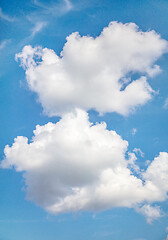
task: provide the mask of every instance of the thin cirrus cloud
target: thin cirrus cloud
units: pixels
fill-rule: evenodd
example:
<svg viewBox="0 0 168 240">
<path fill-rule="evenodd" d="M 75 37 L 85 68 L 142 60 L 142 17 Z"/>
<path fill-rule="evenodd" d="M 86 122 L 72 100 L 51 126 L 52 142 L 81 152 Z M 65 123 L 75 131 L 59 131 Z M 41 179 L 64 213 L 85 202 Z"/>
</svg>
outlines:
<svg viewBox="0 0 168 240">
<path fill-rule="evenodd" d="M 52 3 L 49 5 L 44 4 L 42 3 L 38 0 L 34 0 L 33 3 L 36 6 L 42 10 L 46 14 L 52 14 L 54 16 L 60 16 L 65 14 L 72 10 L 74 7 L 72 3 L 68 0 L 63 0 L 56 3 Z"/>
<path fill-rule="evenodd" d="M 6 168 L 14 167 L 16 171 L 23 172 L 27 188 L 27 198 L 35 202 L 39 205 L 43 207 L 49 212 L 53 214 L 86 210 L 91 211 L 99 211 L 115 207 L 125 207 L 134 208 L 138 212 L 145 215 L 150 223 L 155 219 L 162 216 L 159 206 L 150 206 L 155 202 L 167 200 L 168 184 L 167 186 L 168 176 L 168 153 L 164 152 L 160 153 L 159 156 L 154 159 L 145 172 L 141 172 L 140 177 L 136 175 L 130 165 L 133 160 L 127 157 L 128 142 L 124 140 L 114 131 L 110 131 L 106 129 L 106 124 L 102 123 L 94 125 L 88 120 L 88 115 L 85 111 L 77 109 L 75 113 L 71 113 L 65 114 L 61 120 L 55 124 L 49 123 L 43 126 L 37 126 L 30 144 L 26 137 L 18 136 L 11 147 L 5 146 L 5 159 L 1 162 L 1 167 Z M 136 166 L 136 158 L 134 154 L 134 166 Z"/>
<path fill-rule="evenodd" d="M 0 18 L 9 22 L 14 22 L 15 20 L 15 18 L 11 17 L 3 12 L 1 7 L 0 9 Z"/>
<path fill-rule="evenodd" d="M 47 22 L 37 22 L 33 28 L 31 29 L 31 33 L 30 38 L 32 38 L 38 33 L 41 31 L 42 31 L 42 30 L 47 24 Z"/>
<path fill-rule="evenodd" d="M 38 94 L 38 99 L 41 103 L 45 111 L 49 116 L 62 115 L 73 110 L 77 107 L 87 111 L 93 108 L 101 114 L 108 112 L 116 112 L 123 115 L 127 115 L 135 110 L 136 107 L 143 105 L 150 100 L 155 92 L 148 83 L 147 79 L 160 72 L 159 66 L 155 64 L 156 60 L 164 53 L 168 51 L 168 45 L 167 41 L 161 38 L 160 35 L 153 31 L 144 32 L 140 31 L 134 23 L 124 24 L 116 22 L 111 22 L 108 27 L 104 28 L 101 34 L 95 38 L 88 36 L 81 37 L 78 33 L 73 33 L 67 37 L 67 41 L 59 57 L 52 49 L 37 47 L 25 46 L 20 54 L 16 54 L 16 59 L 20 59 L 21 65 L 26 71 L 26 78 L 30 89 Z M 136 73 L 140 75 L 138 79 L 131 79 L 131 75 Z M 38 57 L 43 60 L 38 62 Z"/>
<path fill-rule="evenodd" d="M 4 49 L 6 46 L 10 41 L 9 39 L 5 39 L 7 40 L 3 40 L 0 44 L 0 50 Z"/>
<path fill-rule="evenodd" d="M 168 109 L 168 98 L 166 98 L 163 106 L 164 109 Z"/>
<path fill-rule="evenodd" d="M 46 27 L 48 23 L 44 21 L 38 21 L 34 23 L 33 22 L 33 19 L 29 16 L 28 18 L 27 16 L 27 20 L 31 23 L 32 26 L 32 22 L 33 23 L 33 27 L 31 27 L 29 31 L 29 35 L 22 40 L 19 44 L 20 47 L 22 47 L 29 42 L 33 40 L 34 37 L 43 31 L 44 28 Z"/>
</svg>

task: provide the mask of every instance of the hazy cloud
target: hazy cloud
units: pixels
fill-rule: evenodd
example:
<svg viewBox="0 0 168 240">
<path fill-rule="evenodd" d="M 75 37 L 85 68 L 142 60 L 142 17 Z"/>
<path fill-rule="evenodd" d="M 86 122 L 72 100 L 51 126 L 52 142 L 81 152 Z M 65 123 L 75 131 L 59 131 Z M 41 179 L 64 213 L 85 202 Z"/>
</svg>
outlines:
<svg viewBox="0 0 168 240">
<path fill-rule="evenodd" d="M 73 4 L 68 0 L 63 0 L 56 3 L 50 3 L 50 5 L 44 4 L 42 3 L 38 0 L 33 0 L 34 5 L 35 5 L 40 8 L 45 12 L 43 13 L 50 14 L 51 14 L 55 16 L 59 16 L 65 14 L 73 9 Z"/>
<path fill-rule="evenodd" d="M 12 22 L 16 19 L 12 17 L 11 17 L 3 12 L 1 7 L 0 10 L 0 18 L 1 18 L 9 22 Z"/>
<path fill-rule="evenodd" d="M 164 103 L 163 108 L 166 109 L 168 108 L 168 98 L 166 98 Z"/>
<path fill-rule="evenodd" d="M 0 44 L 0 50 L 4 48 L 5 48 L 5 47 L 10 40 L 9 39 L 7 40 L 3 40 Z"/>
<path fill-rule="evenodd" d="M 132 135 L 135 135 L 137 133 L 137 129 L 135 128 L 133 128 L 131 132 Z"/>
<path fill-rule="evenodd" d="M 31 31 L 32 33 L 31 34 L 31 38 L 32 38 L 46 26 L 48 24 L 45 22 L 37 22 L 34 27 L 33 27 Z"/>
</svg>

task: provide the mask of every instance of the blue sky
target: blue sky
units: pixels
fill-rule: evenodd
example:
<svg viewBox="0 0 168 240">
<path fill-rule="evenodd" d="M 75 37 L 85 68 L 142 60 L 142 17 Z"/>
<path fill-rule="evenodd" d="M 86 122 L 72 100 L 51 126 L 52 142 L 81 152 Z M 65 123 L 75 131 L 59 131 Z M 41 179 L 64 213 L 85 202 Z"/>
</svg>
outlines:
<svg viewBox="0 0 168 240">
<path fill-rule="evenodd" d="M 162 176 L 162 172 L 156 172 L 156 179 L 147 172 L 147 177 L 143 179 L 141 175 L 161 152 L 168 152 L 167 140 L 168 132 L 167 124 L 168 110 L 168 86 L 167 82 L 168 68 L 168 61 L 167 48 L 163 46 L 163 39 L 168 40 L 167 26 L 168 22 L 167 14 L 168 4 L 166 0 L 156 1 L 151 0 L 147 1 L 124 0 L 114 1 L 44 1 L 40 0 L 24 1 L 0 1 L 0 24 L 1 28 L 0 45 L 0 79 L 1 99 L 0 104 L 1 108 L 0 123 L 0 159 L 6 161 L 7 167 L 0 169 L 0 239 L 7 240 L 57 240 L 82 239 L 93 240 L 116 240 L 120 239 L 127 240 L 166 240 L 168 221 L 167 201 L 165 196 L 165 191 L 160 191 L 166 180 L 165 175 L 157 182 L 157 177 Z M 118 150 L 116 154 L 120 155 L 124 148 L 124 141 L 115 139 L 106 142 L 106 132 L 113 129 L 123 139 L 127 141 L 129 145 L 125 155 L 125 162 L 128 157 L 128 153 L 134 153 L 137 158 L 136 165 L 140 167 L 140 172 L 136 171 L 134 164 L 128 166 L 133 176 L 144 181 L 150 180 L 163 195 L 155 198 L 155 192 L 152 192 L 151 197 L 146 197 L 132 203 L 132 198 L 137 196 L 130 197 L 131 205 L 122 203 L 122 199 L 116 194 L 119 204 L 107 203 L 104 199 L 98 203 L 90 196 L 90 201 L 88 205 L 74 211 L 75 207 L 65 211 L 60 208 L 58 214 L 53 207 L 47 210 L 50 205 L 50 200 L 45 200 L 48 185 L 43 178 L 43 173 L 49 181 L 47 173 L 40 166 L 31 172 L 31 165 L 24 166 L 25 161 L 36 160 L 37 156 L 29 146 L 30 142 L 35 143 L 37 139 L 31 140 L 36 125 L 42 126 L 50 122 L 55 123 L 60 122 L 63 135 L 52 135 L 53 141 L 56 144 L 58 139 L 67 145 L 64 126 L 74 126 L 75 133 L 81 132 L 81 139 L 83 135 L 81 127 L 73 124 L 73 118 L 67 121 L 66 114 L 72 112 L 75 104 L 85 112 L 78 114 L 80 120 L 85 119 L 88 111 L 89 121 L 94 124 L 103 122 L 107 123 L 107 129 L 101 131 L 100 145 L 105 143 L 105 149 L 111 141 L 117 141 Z M 25 60 L 23 54 L 16 62 L 15 55 L 22 52 L 23 47 L 28 45 L 51 49 L 59 56 L 66 42 L 66 37 L 76 31 L 82 36 L 86 36 L 89 45 L 90 35 L 94 38 L 98 37 L 106 26 L 113 21 L 121 22 L 124 29 L 129 31 L 131 27 L 123 24 L 132 22 L 138 26 L 139 30 L 132 30 L 136 37 L 140 31 L 144 32 L 157 31 L 151 36 L 154 42 L 159 33 L 162 38 L 154 43 L 146 38 L 141 42 L 142 50 L 141 56 L 144 64 L 147 58 L 153 62 L 141 68 L 133 57 L 133 68 L 124 75 L 122 70 L 122 79 L 131 77 L 131 82 L 143 76 L 147 77 L 147 82 L 156 93 L 147 92 L 148 99 L 144 100 L 140 99 L 133 112 L 129 110 L 132 103 L 137 102 L 135 97 L 127 107 L 123 107 L 127 99 L 115 110 L 111 104 L 108 111 L 105 99 L 104 104 L 95 101 L 94 94 L 94 89 L 99 89 L 94 85 L 93 94 L 89 95 L 90 84 L 83 93 L 84 87 L 79 88 L 85 99 L 84 103 L 80 96 L 74 100 L 72 106 L 68 104 L 73 99 L 69 97 L 67 105 L 65 105 L 67 94 L 63 101 L 54 97 L 63 90 L 58 88 L 58 92 L 50 98 L 51 94 L 47 92 L 55 88 L 53 84 L 50 89 L 41 87 L 37 88 L 33 83 L 33 73 L 30 66 L 26 66 L 28 72 L 25 76 L 25 70 L 18 65 Z M 72 61 L 72 69 L 83 69 L 80 59 L 84 59 L 83 55 L 85 50 L 79 54 L 79 48 L 83 49 L 83 43 L 75 39 L 72 43 L 72 56 L 70 52 L 64 55 L 65 62 L 69 65 Z M 77 166 L 72 157 L 72 168 L 64 166 L 64 154 L 67 149 L 63 146 L 63 170 L 49 162 L 48 174 L 55 176 L 61 172 L 59 181 L 65 181 L 67 176 L 73 176 L 73 170 Z M 15 150 L 5 156 L 4 149 L 6 145 L 12 146 L 14 139 L 18 136 L 24 136 L 29 139 L 25 151 L 21 144 L 19 152 Z M 57 74 L 55 68 L 47 69 L 46 65 L 42 65 L 36 74 L 39 85 L 42 78 L 47 81 L 51 74 Z M 51 148 L 47 142 L 44 153 L 55 161 L 57 157 L 52 149 L 56 148 L 60 149 L 60 144 L 55 145 L 51 143 Z M 150 78 L 148 71 L 143 69 L 154 66 L 156 63 L 163 71 Z M 41 179 L 43 187 L 41 191 L 32 185 L 37 178 Z M 168 161 L 166 156 L 164 162 L 160 156 L 161 171 L 167 174 L 165 165 Z M 76 74 L 81 80 L 80 72 L 73 73 L 65 68 L 62 74 L 69 73 L 68 79 Z M 150 214 L 156 211 L 150 220 L 143 207 L 150 205 Z M 100 52 L 103 60 L 102 65 L 106 67 L 105 61 L 107 56 L 102 48 Z M 79 65 L 73 65 L 75 56 L 79 56 Z M 95 164 L 91 172 L 91 179 L 94 178 L 93 173 L 99 164 Z M 83 187 L 97 187 L 90 181 Z M 131 44 L 128 37 L 128 41 L 125 52 L 130 48 Z M 93 73 L 98 72 L 97 79 L 102 73 L 97 68 Z M 79 165 L 79 173 L 84 174 L 84 169 Z M 69 136 L 73 135 L 73 129 L 68 128 Z M 43 141 L 43 137 L 37 132 L 37 138 Z M 121 45 L 127 40 L 121 36 Z M 144 154 L 136 153 L 136 149 L 140 149 Z M 63 187 L 55 181 L 53 186 Z M 88 129 L 91 138 L 95 144 L 95 140 Z M 104 40 L 100 46 L 105 46 L 106 42 Z M 73 148 L 76 154 L 81 148 L 77 149 Z M 26 199 L 29 192 L 31 200 Z M 86 61 L 92 60 L 92 54 Z M 57 202 L 55 194 L 53 203 Z M 93 59 L 97 59 L 97 56 L 93 54 Z M 137 97 L 140 91 L 137 87 Z M 128 109 L 128 114 L 122 113 Z M 115 194 L 112 191 L 111 200 Z M 49 129 L 46 137 L 50 136 Z M 77 50 L 77 43 L 81 44 Z M 88 79 L 92 81 L 88 72 Z M 26 83 L 30 79 L 30 86 Z M 86 144 L 86 151 L 90 151 Z M 73 187 L 79 185 L 77 181 Z M 123 69 L 128 68 L 127 63 Z M 121 28 L 117 23 L 116 28 Z M 143 46 L 148 46 L 144 51 Z M 94 68 L 94 63 L 89 71 Z M 104 113 L 99 113 L 102 108 Z M 99 159 L 99 154 L 94 153 Z M 30 192 L 26 189 L 29 185 Z M 95 128 L 95 134 L 99 131 Z M 63 208 L 68 209 L 67 204 Z M 148 53 L 150 46 L 152 50 Z M 53 173 L 50 172 L 53 166 Z M 90 174 L 85 178 L 89 179 Z M 38 54 L 42 54 L 39 49 Z M 102 98 L 106 96 L 106 91 Z M 62 118 L 65 123 L 61 123 Z"/>
</svg>

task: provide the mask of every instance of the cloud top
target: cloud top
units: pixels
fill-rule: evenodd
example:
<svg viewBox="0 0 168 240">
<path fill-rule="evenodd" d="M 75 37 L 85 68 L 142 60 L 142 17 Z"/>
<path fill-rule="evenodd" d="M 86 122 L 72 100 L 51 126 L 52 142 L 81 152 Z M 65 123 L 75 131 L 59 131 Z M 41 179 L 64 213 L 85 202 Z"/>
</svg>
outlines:
<svg viewBox="0 0 168 240">
<path fill-rule="evenodd" d="M 161 201 L 165 200 L 168 189 L 167 185 L 168 153 L 162 153 L 155 159 L 144 173 L 138 176 L 135 172 L 136 168 L 136 158 L 134 153 L 127 153 L 128 142 L 124 140 L 114 131 L 107 130 L 105 122 L 94 125 L 89 121 L 87 112 L 80 110 L 76 110 L 76 112 L 67 114 L 57 123 L 49 123 L 43 126 L 37 126 L 32 139 L 29 144 L 27 137 L 18 136 L 11 147 L 5 146 L 5 158 L 0 165 L 5 168 L 13 167 L 18 171 L 24 172 L 24 177 L 26 182 L 28 198 L 34 201 L 48 211 L 54 214 L 65 212 L 81 211 L 85 210 L 94 211 L 99 211 L 115 207 L 133 207 L 148 203 L 139 211 L 150 219 L 159 217 L 159 212 L 149 205 L 156 201 Z"/>
<path fill-rule="evenodd" d="M 26 46 L 23 48 L 22 52 L 16 55 L 16 59 L 20 59 L 21 64 L 26 71 L 26 78 L 29 86 L 32 91 L 36 92 L 45 112 L 50 116 L 60 115 L 61 116 L 66 113 L 72 111 L 77 107 L 86 111 L 90 109 L 94 109 L 102 114 L 108 112 L 116 112 L 123 115 L 127 115 L 134 110 L 137 106 L 145 104 L 151 98 L 154 92 L 147 81 L 147 77 L 156 75 L 160 70 L 159 66 L 155 64 L 156 60 L 168 49 L 168 45 L 166 40 L 161 39 L 160 35 L 153 31 L 141 32 L 134 23 L 124 24 L 116 22 L 111 22 L 108 27 L 104 28 L 102 32 L 98 37 L 94 38 L 90 36 L 80 36 L 79 33 L 73 33 L 67 37 L 67 41 L 59 57 L 53 50 L 45 48 Z M 138 74 L 139 78 L 135 79 L 130 77 L 134 74 Z"/>
</svg>

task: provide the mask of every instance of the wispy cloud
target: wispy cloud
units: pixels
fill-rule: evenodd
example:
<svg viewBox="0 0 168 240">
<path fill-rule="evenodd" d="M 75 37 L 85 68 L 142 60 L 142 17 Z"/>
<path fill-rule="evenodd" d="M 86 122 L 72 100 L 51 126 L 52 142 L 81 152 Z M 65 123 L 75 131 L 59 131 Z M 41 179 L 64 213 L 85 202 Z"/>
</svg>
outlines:
<svg viewBox="0 0 168 240">
<path fill-rule="evenodd" d="M 6 44 L 11 40 L 3 40 L 0 44 L 0 49 L 1 51 L 4 47 L 5 49 Z"/>
<path fill-rule="evenodd" d="M 57 3 L 51 3 L 49 7 L 49 5 L 46 5 L 42 3 L 38 0 L 33 0 L 33 4 L 38 7 L 42 8 L 45 12 L 47 14 L 51 14 L 55 16 L 58 16 L 63 15 L 72 10 L 73 8 L 73 7 L 72 3 L 68 0 L 64 0 Z"/>
<path fill-rule="evenodd" d="M 64 0 L 65 4 L 66 4 L 66 8 L 68 11 L 73 9 L 73 7 L 72 3 L 68 0 Z"/>
<path fill-rule="evenodd" d="M 132 135 L 135 135 L 137 133 L 137 129 L 135 128 L 133 128 L 131 132 Z"/>
<path fill-rule="evenodd" d="M 47 22 L 37 22 L 33 28 L 32 27 L 32 32 L 30 37 L 32 38 L 39 32 L 47 25 Z"/>
<path fill-rule="evenodd" d="M 168 109 L 168 98 L 166 98 L 163 106 L 164 109 Z"/>
<path fill-rule="evenodd" d="M 139 213 L 140 213 L 145 216 L 146 216 L 147 223 L 151 224 L 153 221 L 154 220 L 159 219 L 157 218 L 163 217 L 163 214 L 159 206 L 152 206 L 148 204 L 146 204 L 141 207 L 136 207 L 136 211 Z"/>
<path fill-rule="evenodd" d="M 30 27 L 28 36 L 27 36 L 20 41 L 18 45 L 18 48 L 22 48 L 24 45 L 29 44 L 38 33 L 42 31 L 45 26 L 47 26 L 48 23 L 45 21 L 40 21 L 34 22 L 35 20 L 29 16 L 27 16 L 27 20 L 31 23 L 31 27 Z"/>
<path fill-rule="evenodd" d="M 142 152 L 140 148 L 134 148 L 133 151 L 134 152 L 137 154 L 138 154 L 142 157 L 144 157 L 144 153 Z"/>
<path fill-rule="evenodd" d="M 1 7 L 0 10 L 0 18 L 1 18 L 9 22 L 13 22 L 15 19 L 12 17 L 11 17 L 3 12 Z"/>
</svg>

